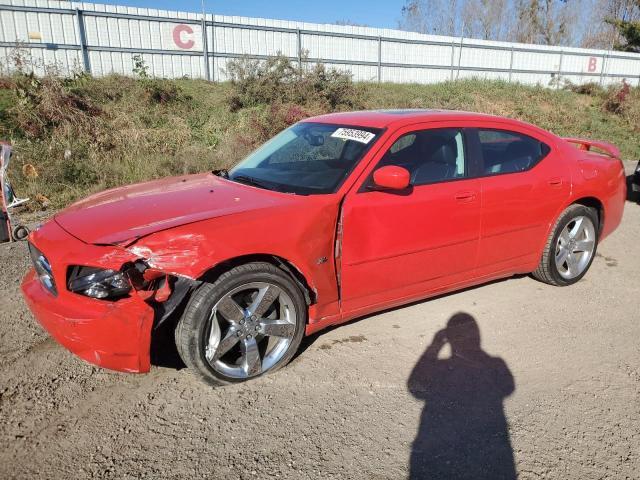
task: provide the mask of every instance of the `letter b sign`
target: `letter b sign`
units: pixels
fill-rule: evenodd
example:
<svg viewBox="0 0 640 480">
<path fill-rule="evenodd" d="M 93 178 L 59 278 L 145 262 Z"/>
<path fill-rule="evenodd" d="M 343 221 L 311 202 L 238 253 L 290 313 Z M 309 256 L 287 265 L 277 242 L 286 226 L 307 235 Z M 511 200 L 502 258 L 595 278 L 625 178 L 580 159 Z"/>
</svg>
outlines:
<svg viewBox="0 0 640 480">
<path fill-rule="evenodd" d="M 588 66 L 588 72 L 595 72 L 597 68 L 597 57 L 589 57 Z"/>
</svg>

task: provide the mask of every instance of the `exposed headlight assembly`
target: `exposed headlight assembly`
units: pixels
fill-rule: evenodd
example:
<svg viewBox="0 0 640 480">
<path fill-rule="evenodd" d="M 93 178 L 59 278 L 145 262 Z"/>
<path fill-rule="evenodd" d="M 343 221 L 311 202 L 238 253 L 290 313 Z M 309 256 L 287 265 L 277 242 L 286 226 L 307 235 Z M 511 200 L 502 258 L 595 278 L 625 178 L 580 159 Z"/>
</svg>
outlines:
<svg viewBox="0 0 640 480">
<path fill-rule="evenodd" d="M 33 245 L 30 243 L 28 244 L 30 256 L 39 279 L 43 286 L 51 293 L 55 296 L 57 296 L 57 291 L 55 281 L 53 275 L 51 266 L 45 255 Z"/>
<path fill-rule="evenodd" d="M 69 268 L 68 279 L 68 287 L 70 291 L 93 298 L 102 299 L 112 299 L 124 296 L 128 294 L 132 288 L 130 282 L 123 272 L 107 269 L 79 266 L 74 266 Z"/>
</svg>

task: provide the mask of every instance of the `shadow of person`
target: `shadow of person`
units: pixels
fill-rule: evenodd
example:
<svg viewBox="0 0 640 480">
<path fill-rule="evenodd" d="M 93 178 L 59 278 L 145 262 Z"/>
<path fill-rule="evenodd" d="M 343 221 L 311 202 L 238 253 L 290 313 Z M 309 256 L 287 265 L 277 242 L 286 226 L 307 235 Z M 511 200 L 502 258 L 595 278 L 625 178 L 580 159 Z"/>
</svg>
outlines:
<svg viewBox="0 0 640 480">
<path fill-rule="evenodd" d="M 419 429 L 412 448 L 410 463 L 410 479 L 516 479 L 514 460 L 502 401 L 515 390 L 514 379 L 505 362 L 500 358 L 490 356 L 481 349 L 479 328 L 474 318 L 467 313 L 457 313 L 450 318 L 445 329 L 438 331 L 411 373 L 408 383 L 409 390 L 413 396 L 425 402 Z M 451 350 L 450 358 L 440 360 L 438 356 L 448 342 Z"/>
</svg>

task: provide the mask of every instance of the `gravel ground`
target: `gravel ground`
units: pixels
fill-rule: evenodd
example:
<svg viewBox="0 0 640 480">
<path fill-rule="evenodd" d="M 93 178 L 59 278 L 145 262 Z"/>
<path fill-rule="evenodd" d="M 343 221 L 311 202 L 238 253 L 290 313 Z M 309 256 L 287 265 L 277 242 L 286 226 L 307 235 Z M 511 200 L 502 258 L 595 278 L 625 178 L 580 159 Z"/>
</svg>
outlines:
<svg viewBox="0 0 640 480">
<path fill-rule="evenodd" d="M 19 295 L 19 282 L 28 265 L 25 244 L 0 245 L 0 478 L 347 478 L 352 479 L 427 478 L 424 468 L 450 478 L 514 478 L 514 469 L 519 478 L 623 479 L 640 478 L 640 311 L 638 304 L 640 264 L 640 206 L 628 202 L 622 226 L 602 244 L 588 276 L 570 288 L 553 288 L 526 277 L 508 279 L 368 317 L 311 337 L 293 364 L 277 373 L 243 385 L 212 390 L 184 369 L 154 367 L 148 375 L 120 374 L 92 367 L 58 346 L 34 321 Z M 473 335 L 473 318 L 479 328 L 482 348 L 448 360 L 445 345 L 437 362 L 430 354 L 438 350 L 438 332 L 454 316 L 465 319 L 466 339 Z"/>
</svg>

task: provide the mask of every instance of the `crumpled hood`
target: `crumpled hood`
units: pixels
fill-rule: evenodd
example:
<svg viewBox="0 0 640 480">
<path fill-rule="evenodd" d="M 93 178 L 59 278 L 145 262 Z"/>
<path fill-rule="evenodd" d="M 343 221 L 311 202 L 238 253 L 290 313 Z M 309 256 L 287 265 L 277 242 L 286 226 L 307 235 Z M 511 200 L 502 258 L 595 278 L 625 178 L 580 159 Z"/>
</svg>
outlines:
<svg viewBox="0 0 640 480">
<path fill-rule="evenodd" d="M 91 244 L 128 244 L 137 239 L 155 232 L 190 223 L 256 209 L 267 208 L 295 201 L 295 196 L 255 188 L 222 179 L 211 174 L 199 174 L 187 176 L 167 178 L 155 181 L 112 189 L 91 196 L 74 204 L 57 214 L 54 218 L 59 225 L 69 233 L 84 242 Z"/>
</svg>

